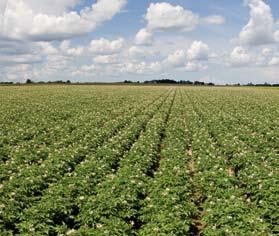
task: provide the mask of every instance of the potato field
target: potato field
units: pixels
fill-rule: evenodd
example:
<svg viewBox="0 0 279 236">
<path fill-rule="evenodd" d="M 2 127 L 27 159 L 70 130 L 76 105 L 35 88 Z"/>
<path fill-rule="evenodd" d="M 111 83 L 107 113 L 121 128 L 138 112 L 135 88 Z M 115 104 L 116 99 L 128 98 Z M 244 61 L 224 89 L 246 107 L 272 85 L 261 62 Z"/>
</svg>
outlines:
<svg viewBox="0 0 279 236">
<path fill-rule="evenodd" d="M 52 236 L 73 235 L 129 235 L 133 236 L 216 235 L 279 235 L 279 90 L 274 88 L 165 86 L 75 85 L 36 85 L 32 86 L 0 86 L 0 235 L 48 235 Z"/>
</svg>

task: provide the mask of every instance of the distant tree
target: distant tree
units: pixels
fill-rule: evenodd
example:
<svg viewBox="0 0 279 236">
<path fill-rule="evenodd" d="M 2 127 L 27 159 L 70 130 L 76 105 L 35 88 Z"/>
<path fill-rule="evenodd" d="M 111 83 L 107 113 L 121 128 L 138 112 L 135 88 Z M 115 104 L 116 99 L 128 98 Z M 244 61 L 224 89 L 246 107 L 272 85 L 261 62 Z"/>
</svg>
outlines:
<svg viewBox="0 0 279 236">
<path fill-rule="evenodd" d="M 32 84 L 34 82 L 30 79 L 27 79 L 26 82 L 26 84 Z"/>
<path fill-rule="evenodd" d="M 186 80 L 181 80 L 180 79 L 179 84 L 184 84 L 191 85 L 194 83 L 190 81 L 189 80 L 185 81 Z"/>
<path fill-rule="evenodd" d="M 174 84 L 178 83 L 174 80 L 166 79 L 162 79 L 161 80 L 157 80 L 145 81 L 144 83 L 161 84 Z"/>
<path fill-rule="evenodd" d="M 134 83 L 132 81 L 128 80 L 124 80 L 124 83 Z"/>
<path fill-rule="evenodd" d="M 205 83 L 203 82 L 198 81 L 194 81 L 194 85 L 205 85 Z"/>
<path fill-rule="evenodd" d="M 66 83 L 69 84 L 72 82 L 69 80 L 67 80 Z"/>
<path fill-rule="evenodd" d="M 0 82 L 0 84 L 8 85 L 15 84 L 12 82 L 7 82 L 3 81 L 5 82 Z"/>
</svg>

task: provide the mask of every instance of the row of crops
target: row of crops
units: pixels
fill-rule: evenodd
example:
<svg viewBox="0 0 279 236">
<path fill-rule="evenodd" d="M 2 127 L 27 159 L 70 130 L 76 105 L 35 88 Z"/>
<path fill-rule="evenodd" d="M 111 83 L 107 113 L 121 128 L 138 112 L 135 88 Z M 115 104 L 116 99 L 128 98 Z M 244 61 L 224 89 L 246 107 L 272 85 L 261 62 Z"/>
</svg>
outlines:
<svg viewBox="0 0 279 236">
<path fill-rule="evenodd" d="M 279 198 L 279 91 L 270 89 L 169 87 L 119 86 L 17 86 L 0 88 L 0 235 L 179 235 L 279 235 L 279 216 L 278 212 Z"/>
</svg>

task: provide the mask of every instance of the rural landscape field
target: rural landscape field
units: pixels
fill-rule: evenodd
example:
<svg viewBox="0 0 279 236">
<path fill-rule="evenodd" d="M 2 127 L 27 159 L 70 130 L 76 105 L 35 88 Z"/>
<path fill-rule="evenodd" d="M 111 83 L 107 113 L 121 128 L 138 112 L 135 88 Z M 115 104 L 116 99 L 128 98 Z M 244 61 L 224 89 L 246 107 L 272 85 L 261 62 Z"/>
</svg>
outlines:
<svg viewBox="0 0 279 236">
<path fill-rule="evenodd" d="M 0 86 L 0 235 L 178 235 L 279 235 L 279 217 L 278 213 L 279 197 L 279 90 L 275 88 L 166 86 L 144 86 L 37 85 L 33 86 Z"/>
<path fill-rule="evenodd" d="M 279 0 L 42 0 L 0 0 L 0 236 L 279 236 Z"/>
</svg>

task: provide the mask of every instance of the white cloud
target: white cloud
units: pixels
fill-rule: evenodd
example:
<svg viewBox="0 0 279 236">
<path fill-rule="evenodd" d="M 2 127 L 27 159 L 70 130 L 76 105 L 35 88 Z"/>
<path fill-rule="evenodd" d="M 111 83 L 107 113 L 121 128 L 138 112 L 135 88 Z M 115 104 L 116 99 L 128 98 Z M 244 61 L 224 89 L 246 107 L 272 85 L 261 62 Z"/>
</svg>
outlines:
<svg viewBox="0 0 279 236">
<path fill-rule="evenodd" d="M 269 56 L 273 54 L 273 49 L 269 47 L 265 47 L 261 50 L 261 54 L 265 56 Z"/>
<path fill-rule="evenodd" d="M 37 70 L 37 74 L 38 74 L 42 77 L 47 77 L 47 78 L 52 75 L 56 75 L 57 73 L 63 76 L 65 73 L 66 75 L 69 70 L 69 65 L 70 67 L 69 60 L 70 62 L 69 58 L 63 55 L 59 54 L 52 54 L 48 55 L 46 60 L 44 64 L 43 63 L 43 67 Z M 56 80 L 58 79 L 56 78 L 55 78 Z"/>
<path fill-rule="evenodd" d="M 145 75 L 157 73 L 161 72 L 163 68 L 160 62 L 154 62 L 148 63 L 144 61 L 142 62 L 135 63 L 131 62 L 125 63 L 123 65 L 124 70 L 122 71 L 125 73 L 141 75 Z"/>
<path fill-rule="evenodd" d="M 169 54 L 167 58 L 163 61 L 164 65 L 169 68 L 170 67 L 177 68 L 181 70 L 189 72 L 202 71 L 207 69 L 207 66 L 202 64 L 201 62 L 203 61 L 207 61 L 208 60 L 210 55 L 209 54 L 210 51 L 208 45 L 200 41 L 195 41 L 194 40 L 187 51 L 181 50 L 181 49 Z"/>
<path fill-rule="evenodd" d="M 209 50 L 210 52 L 208 45 L 204 43 L 201 41 L 194 41 L 189 49 L 188 48 L 187 54 L 187 58 L 191 60 L 208 60 L 209 54 Z"/>
<path fill-rule="evenodd" d="M 246 4 L 250 7 L 250 18 L 248 24 L 244 26 L 239 35 L 239 42 L 243 45 L 253 46 L 267 44 L 274 42 L 274 21 L 270 7 L 267 3 L 262 0 L 245 0 Z"/>
<path fill-rule="evenodd" d="M 117 62 L 117 57 L 114 55 L 98 55 L 100 56 L 96 56 L 93 60 L 94 63 L 101 64 L 112 64 Z"/>
<path fill-rule="evenodd" d="M 149 66 L 149 69 L 153 72 L 158 73 L 162 71 L 163 69 L 161 62 L 157 61 L 153 62 L 151 62 Z"/>
<path fill-rule="evenodd" d="M 229 61 L 229 65 L 237 67 L 241 67 L 250 65 L 251 61 L 252 63 L 252 58 L 249 54 L 247 50 L 240 46 L 238 46 L 234 48 L 230 55 Z"/>
<path fill-rule="evenodd" d="M 153 31 L 162 31 L 172 29 L 177 29 L 185 31 L 189 31 L 194 29 L 197 25 L 199 21 L 199 17 L 191 11 L 187 10 L 180 6 L 174 6 L 165 2 L 160 3 L 151 3 L 147 11 L 145 18 L 147 21 L 147 28 Z"/>
<path fill-rule="evenodd" d="M 58 51 L 51 43 L 47 42 L 39 42 L 38 44 L 40 45 L 42 49 L 42 53 L 48 55 L 53 54 L 57 54 L 58 52 Z"/>
<path fill-rule="evenodd" d="M 279 65 L 279 57 L 272 57 L 268 64 L 270 66 L 274 66 Z"/>
<path fill-rule="evenodd" d="M 142 47 L 136 46 L 131 46 L 128 50 L 128 55 L 130 59 L 147 59 L 147 57 L 152 56 L 154 56 L 154 54 L 153 50 L 150 50 Z"/>
<path fill-rule="evenodd" d="M 116 14 L 121 12 L 121 11 L 127 3 L 127 0 L 99 0 L 94 4 L 92 6 L 92 10 L 87 10 L 82 11 L 82 15 L 86 20 L 95 22 L 98 24 L 100 24 L 104 22 L 112 19 Z"/>
<path fill-rule="evenodd" d="M 97 65 L 91 64 L 93 65 L 84 65 L 79 68 L 74 69 L 71 73 L 72 76 L 97 76 L 102 74 L 100 74 L 101 68 Z"/>
<path fill-rule="evenodd" d="M 267 46 L 249 47 L 239 46 L 235 47 L 229 55 L 225 55 L 225 59 L 224 60 L 228 66 L 235 67 L 239 67 L 260 68 L 264 68 L 271 67 L 277 65 L 278 65 L 278 61 L 279 55 L 278 46 L 274 45 L 271 45 Z"/>
<path fill-rule="evenodd" d="M 68 50 L 70 46 L 70 41 L 69 40 L 65 40 L 63 41 L 62 41 L 60 45 L 60 49 L 64 52 Z"/>
<path fill-rule="evenodd" d="M 157 61 L 151 62 L 149 63 L 144 61 L 134 62 L 128 61 L 130 62 L 116 63 L 111 64 L 107 63 L 103 63 L 88 65 L 81 66 L 80 68 L 75 69 L 72 73 L 73 76 L 81 75 L 86 76 L 94 76 L 92 77 L 101 76 L 110 76 L 114 77 L 126 75 L 152 75 L 160 73 L 163 69 L 161 62 Z"/>
<path fill-rule="evenodd" d="M 195 62 L 191 61 L 193 62 L 188 62 L 183 69 L 184 71 L 191 72 L 203 71 L 207 69 L 208 67 L 199 62 Z"/>
<path fill-rule="evenodd" d="M 68 49 L 67 52 L 68 55 L 75 56 L 79 56 L 83 54 L 84 52 L 84 47 L 80 46 L 77 47 Z"/>
<path fill-rule="evenodd" d="M 61 15 L 70 9 L 71 9 L 76 6 L 82 1 L 78 0 L 58 0 L 60 1 L 54 0 L 45 0 L 41 1 L 35 0 L 24 0 L 24 3 L 36 13 L 43 13 L 45 14 L 58 16 Z"/>
<path fill-rule="evenodd" d="M 90 44 L 90 51 L 96 54 L 110 54 L 119 53 L 122 49 L 124 46 L 124 40 L 123 38 L 119 38 L 115 40 L 110 41 L 110 40 L 103 38 L 96 40 L 92 40 Z"/>
<path fill-rule="evenodd" d="M 145 17 L 147 24 L 147 29 L 154 32 L 159 31 L 175 30 L 186 31 L 191 31 L 195 29 L 198 25 L 202 23 L 211 24 L 223 24 L 225 21 L 225 17 L 218 15 L 213 15 L 203 18 L 193 12 L 178 5 L 173 5 L 169 3 L 165 2 L 159 3 L 151 3 L 147 10 Z"/>
<path fill-rule="evenodd" d="M 181 67 L 185 65 L 186 61 L 186 56 L 184 51 L 182 50 L 178 50 L 173 53 L 169 55 L 165 61 L 166 64 L 169 65 L 176 67 Z"/>
<path fill-rule="evenodd" d="M 16 82 L 18 81 L 25 82 L 26 80 L 34 77 L 34 73 L 30 64 L 19 64 L 15 65 L 9 66 L 4 69 L 4 76 L 6 80 Z"/>
<path fill-rule="evenodd" d="M 223 16 L 217 15 L 212 15 L 207 17 L 206 17 L 202 19 L 202 23 L 203 22 L 207 24 L 211 24 L 215 25 L 213 24 L 217 25 L 224 24 L 225 22 L 225 18 Z"/>
<path fill-rule="evenodd" d="M 47 4 L 35 5 L 36 1 L 9 0 L 3 16 L 2 14 L 3 21 L 0 32 L 1 37 L 7 37 L 15 39 L 24 39 L 28 38 L 33 40 L 46 41 L 60 39 L 70 38 L 74 36 L 81 35 L 93 31 L 97 26 L 110 19 L 122 10 L 126 3 L 126 0 L 100 0 L 93 4 L 91 8 L 85 8 L 79 13 L 75 11 L 65 11 L 70 7 L 75 5 L 77 1 L 74 0 L 67 2 L 63 0 L 62 4 L 58 4 L 63 12 L 60 11 L 60 15 L 50 14 L 51 11 L 47 11 L 48 13 L 43 12 L 41 8 Z M 51 9 L 55 9 L 56 4 L 53 4 Z M 48 5 L 55 1 L 49 0 Z M 35 6 L 40 6 L 39 8 Z"/>
<path fill-rule="evenodd" d="M 138 45 L 151 45 L 153 41 L 153 34 L 146 29 L 144 28 L 140 30 L 139 31 L 136 35 L 135 38 L 135 43 Z"/>
<path fill-rule="evenodd" d="M 81 56 L 84 52 L 84 47 L 80 46 L 75 47 L 71 48 L 70 47 L 70 41 L 68 40 L 64 40 L 60 45 L 60 50 L 65 54 L 69 56 Z"/>
<path fill-rule="evenodd" d="M 133 58 L 140 58 L 145 56 L 145 51 L 142 49 L 136 46 L 133 46 L 129 48 L 128 51 L 129 55 Z"/>
</svg>

